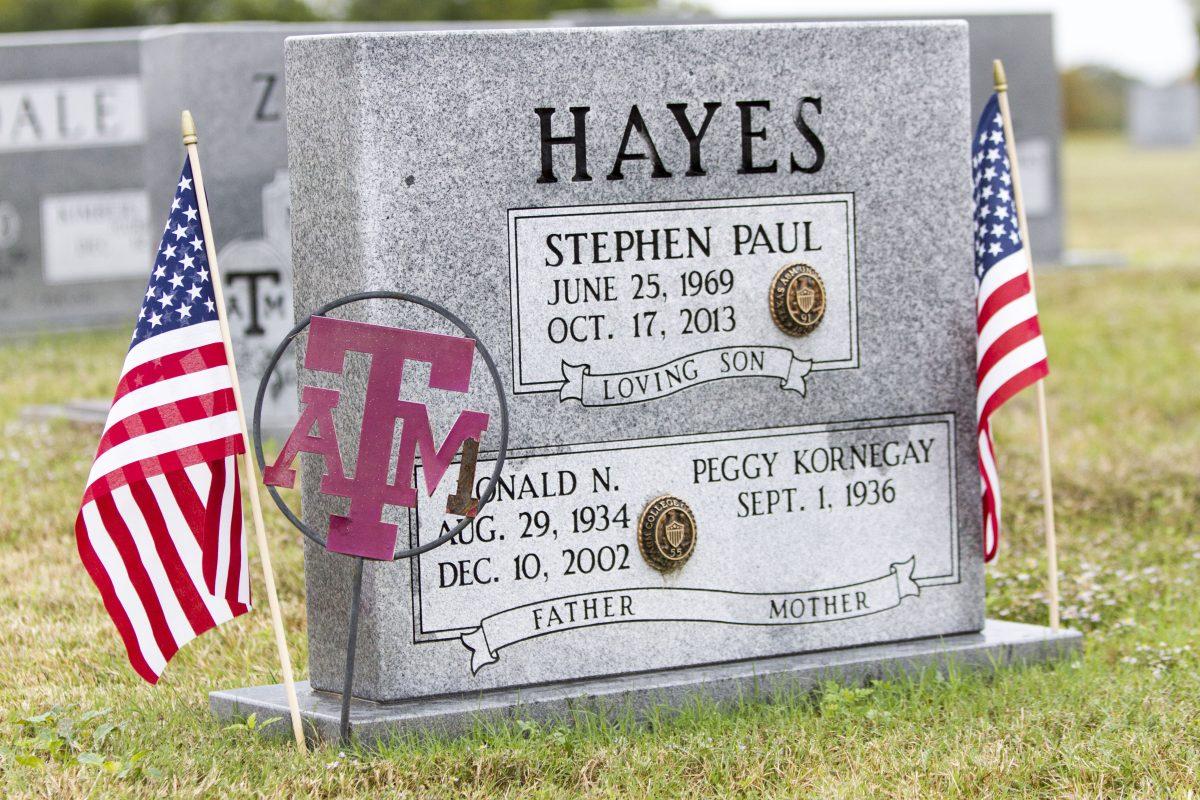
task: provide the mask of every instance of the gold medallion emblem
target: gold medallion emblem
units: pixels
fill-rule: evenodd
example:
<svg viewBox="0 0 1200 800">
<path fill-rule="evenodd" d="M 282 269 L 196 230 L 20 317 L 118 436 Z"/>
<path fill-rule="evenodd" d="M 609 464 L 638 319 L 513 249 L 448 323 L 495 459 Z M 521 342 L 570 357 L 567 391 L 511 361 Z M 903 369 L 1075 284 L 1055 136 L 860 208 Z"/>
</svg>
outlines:
<svg viewBox="0 0 1200 800">
<path fill-rule="evenodd" d="M 693 552 L 696 539 L 696 520 L 689 506 L 681 500 L 672 496 L 665 495 L 654 499 L 644 509 L 639 519 L 638 543 L 640 551 L 648 564 L 661 572 L 671 571 L 683 565 Z"/>
<path fill-rule="evenodd" d="M 787 335 L 797 337 L 811 333 L 820 323 L 826 310 L 826 294 L 823 282 L 816 270 L 806 264 L 792 264 L 784 267 L 777 273 L 771 283 L 769 302 L 771 316 L 777 327 Z"/>
</svg>

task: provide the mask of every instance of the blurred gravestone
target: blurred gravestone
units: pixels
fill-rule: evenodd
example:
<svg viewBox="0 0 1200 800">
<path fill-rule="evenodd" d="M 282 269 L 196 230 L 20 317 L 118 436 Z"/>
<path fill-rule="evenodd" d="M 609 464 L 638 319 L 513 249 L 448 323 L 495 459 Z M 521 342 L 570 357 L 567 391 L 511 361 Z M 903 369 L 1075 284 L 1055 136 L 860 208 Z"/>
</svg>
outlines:
<svg viewBox="0 0 1200 800">
<path fill-rule="evenodd" d="M 1055 264 L 1062 260 L 1064 217 L 1061 188 L 1060 150 L 1063 136 L 1060 85 L 1054 52 L 1053 15 L 1048 13 L 963 15 L 968 23 L 970 46 L 971 102 L 974 113 L 978 114 L 993 91 L 992 61 L 1000 58 L 1005 64 L 1027 216 L 1034 259 L 1040 264 Z"/>
<path fill-rule="evenodd" d="M 154 222 L 142 172 L 146 134 L 144 97 L 139 77 L 137 29 L 0 35 L 0 333 L 42 328 L 71 328 L 132 321 L 146 283 Z"/>
<path fill-rule="evenodd" d="M 1194 83 L 1181 83 L 1168 86 L 1134 85 L 1130 87 L 1127 108 L 1127 129 L 1133 145 L 1150 148 L 1184 148 L 1194 146 L 1200 133 L 1200 88 Z"/>
<path fill-rule="evenodd" d="M 148 103 L 146 175 L 152 198 L 169 198 L 183 156 L 179 136 L 179 110 L 189 108 L 197 120 L 207 191 L 240 376 L 250 403 L 273 349 L 293 325 L 290 225 L 283 73 L 284 43 L 286 37 L 370 29 L 415 30 L 456 27 L 446 23 L 410 25 L 231 23 L 151 28 L 144 36 L 141 59 Z M 262 424 L 267 432 L 278 433 L 289 428 L 296 415 L 294 364 L 286 359 L 275 373 L 265 395 Z"/>
<path fill-rule="evenodd" d="M 231 316 L 247 390 L 252 392 L 263 360 L 260 340 L 275 340 L 279 326 L 290 327 L 285 134 L 282 119 L 283 40 L 290 35 L 357 30 L 511 26 L 515 23 L 398 25 L 237 23 L 0 35 L 0 332 L 121 325 L 132 321 L 145 285 L 163 211 L 182 160 L 178 114 L 190 106 L 200 122 L 218 247 L 231 248 L 226 267 Z M 286 373 L 270 393 L 272 403 L 282 402 Z"/>
<path fill-rule="evenodd" d="M 239 24 L 175 26 L 148 31 L 142 47 L 142 70 L 151 107 L 146 172 L 153 197 L 169 198 L 174 176 L 183 157 L 179 129 L 180 109 L 189 108 L 197 120 L 211 216 L 225 286 L 228 315 L 239 369 L 248 402 L 252 401 L 272 348 L 292 326 L 289 210 L 285 134 L 282 118 L 283 90 L 281 77 L 283 42 L 288 34 L 309 29 L 304 26 Z M 278 371 L 266 394 L 263 415 L 264 428 L 275 432 L 295 417 L 295 370 L 286 368 Z"/>
</svg>

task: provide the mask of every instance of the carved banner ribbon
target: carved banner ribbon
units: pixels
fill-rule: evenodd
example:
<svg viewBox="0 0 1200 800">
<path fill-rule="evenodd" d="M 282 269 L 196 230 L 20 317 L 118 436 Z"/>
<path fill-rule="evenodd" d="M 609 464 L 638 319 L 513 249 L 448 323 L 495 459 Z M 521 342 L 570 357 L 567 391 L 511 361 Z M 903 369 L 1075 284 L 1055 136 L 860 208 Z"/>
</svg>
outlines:
<svg viewBox="0 0 1200 800">
<path fill-rule="evenodd" d="M 789 593 L 751 593 L 702 589 L 647 587 L 581 594 L 528 604 L 484 617 L 479 627 L 461 636 L 464 646 L 471 651 L 472 674 L 497 661 L 499 649 L 537 636 L 596 625 L 653 621 L 686 621 L 749 625 L 797 625 L 843 620 L 875 613 L 899 606 L 904 597 L 920 595 L 920 588 L 913 578 L 916 557 L 892 565 L 888 573 L 878 578 L 846 586 Z"/>
<path fill-rule="evenodd" d="M 806 391 L 805 377 L 811 371 L 812 361 L 796 359 L 790 348 L 774 346 L 733 346 L 704 351 L 680 357 L 663 365 L 632 371 L 592 375 L 590 365 L 562 363 L 563 384 L 560 390 L 560 401 L 579 400 L 583 406 L 603 406 L 642 402 L 668 396 L 683 389 L 712 381 L 733 378 L 772 377 L 781 380 L 781 387 L 804 395 Z"/>
</svg>

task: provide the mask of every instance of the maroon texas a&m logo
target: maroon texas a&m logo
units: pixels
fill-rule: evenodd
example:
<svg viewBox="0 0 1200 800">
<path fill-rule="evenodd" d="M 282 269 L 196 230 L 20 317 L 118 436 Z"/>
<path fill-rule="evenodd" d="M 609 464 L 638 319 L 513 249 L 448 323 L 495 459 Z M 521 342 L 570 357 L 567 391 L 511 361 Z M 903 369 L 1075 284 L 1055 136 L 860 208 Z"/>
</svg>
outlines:
<svg viewBox="0 0 1200 800">
<path fill-rule="evenodd" d="M 333 414 L 341 396 L 338 390 L 309 386 L 301 386 L 302 413 L 274 464 L 264 470 L 264 483 L 291 488 L 295 481 L 294 461 L 301 451 L 322 457 L 325 467 L 320 486 L 321 493 L 350 499 L 347 516 L 331 515 L 326 546 L 331 551 L 375 559 L 393 559 L 398 527 L 381 520 L 385 505 L 414 508 L 418 497 L 413 474 L 416 455 L 420 451 L 426 493 L 431 497 L 460 448 L 464 450 L 457 493 L 448 500 L 447 512 L 474 516 L 476 505 L 470 497 L 478 443 L 490 420 L 486 413 L 463 409 L 440 447 L 433 438 L 426 405 L 399 399 L 405 362 L 418 361 L 429 363 L 429 388 L 465 394 L 469 388 L 476 342 L 472 339 L 318 316 L 312 316 L 304 362 L 306 369 L 341 375 L 347 352 L 367 353 L 371 358 L 354 477 L 348 478 L 341 459 Z M 388 483 L 396 420 L 402 421 L 393 483 Z"/>
</svg>

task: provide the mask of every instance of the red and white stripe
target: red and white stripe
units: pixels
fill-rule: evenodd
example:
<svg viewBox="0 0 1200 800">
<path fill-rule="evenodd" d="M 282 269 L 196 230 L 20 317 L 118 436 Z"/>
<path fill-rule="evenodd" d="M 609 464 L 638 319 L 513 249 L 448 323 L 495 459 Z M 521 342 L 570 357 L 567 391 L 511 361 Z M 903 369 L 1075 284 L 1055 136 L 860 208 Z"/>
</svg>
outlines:
<svg viewBox="0 0 1200 800">
<path fill-rule="evenodd" d="M 983 494 L 985 561 L 990 561 L 995 555 L 999 538 L 1000 488 L 989 421 L 991 414 L 1011 397 L 1048 375 L 1047 351 L 1038 320 L 1037 305 L 1031 282 L 1028 248 L 1023 247 L 990 267 L 979 284 L 977 302 L 977 410 L 980 466 Z"/>
<path fill-rule="evenodd" d="M 249 610 L 250 595 L 237 458 L 244 449 L 219 323 L 211 320 L 148 338 L 129 350 L 88 481 L 76 523 L 77 544 L 82 559 L 122 637 L 132 666 L 145 679 L 154 684 L 175 652 L 199 634 Z"/>
</svg>

